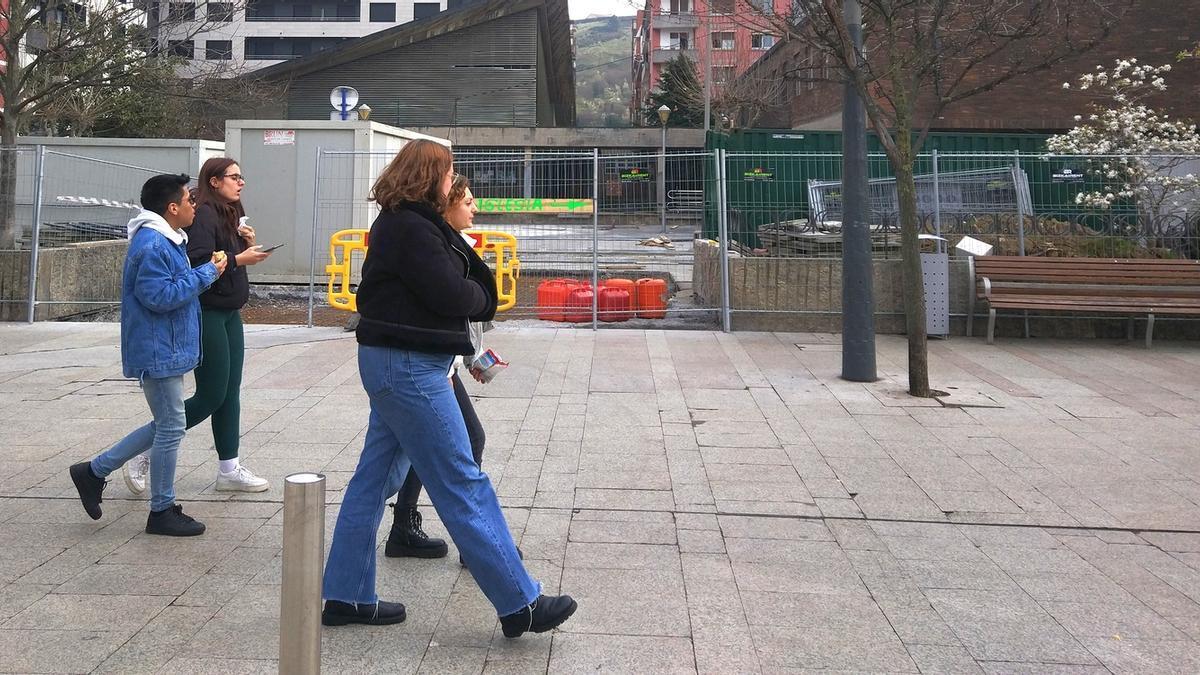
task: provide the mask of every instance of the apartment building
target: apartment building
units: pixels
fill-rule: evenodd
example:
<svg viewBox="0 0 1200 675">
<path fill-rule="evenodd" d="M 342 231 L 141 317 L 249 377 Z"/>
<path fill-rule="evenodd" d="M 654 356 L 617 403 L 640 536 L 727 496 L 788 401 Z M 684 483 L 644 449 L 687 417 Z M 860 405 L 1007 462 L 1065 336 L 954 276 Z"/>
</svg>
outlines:
<svg viewBox="0 0 1200 675">
<path fill-rule="evenodd" d="M 166 0 L 151 3 L 151 28 L 161 48 L 189 61 L 179 72 L 185 76 L 203 73 L 234 76 L 297 58 L 305 57 L 336 46 L 346 40 L 363 37 L 395 26 L 436 16 L 441 13 L 474 4 L 481 0 L 232 0 L 215 2 L 199 0 Z"/>
<path fill-rule="evenodd" d="M 636 125 L 641 119 L 640 111 L 647 103 L 650 93 L 657 87 L 664 64 L 682 54 L 696 62 L 701 81 L 711 76 L 714 94 L 718 93 L 723 85 L 732 82 L 775 45 L 777 37 L 770 32 L 770 20 L 763 15 L 779 15 L 791 10 L 790 0 L 646 0 L 645 6 L 634 17 L 632 43 L 632 99 L 630 105 L 631 118 Z"/>
</svg>

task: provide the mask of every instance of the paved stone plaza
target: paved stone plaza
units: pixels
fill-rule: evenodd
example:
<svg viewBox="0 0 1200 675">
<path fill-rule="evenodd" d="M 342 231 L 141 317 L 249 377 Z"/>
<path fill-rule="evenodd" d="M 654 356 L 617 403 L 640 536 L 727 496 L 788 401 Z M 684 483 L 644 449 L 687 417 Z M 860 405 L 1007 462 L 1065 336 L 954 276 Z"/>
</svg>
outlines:
<svg viewBox="0 0 1200 675">
<path fill-rule="evenodd" d="M 440 560 L 384 559 L 380 540 L 380 593 L 408 605 L 409 619 L 399 626 L 326 629 L 323 648 L 326 673 L 769 672 L 815 671 L 989 673 L 1200 673 L 1200 351 L 1195 344 L 1159 342 L 1150 351 L 1125 343 L 1003 340 L 996 347 L 963 338 L 931 343 L 932 380 L 952 405 L 906 397 L 902 338 L 879 340 L 880 382 L 864 385 L 840 381 L 840 337 L 808 334 L 558 330 L 508 324 L 489 334 L 488 342 L 514 364 L 494 383 L 471 387 L 488 434 L 484 466 L 495 482 L 529 566 L 549 592 L 566 591 L 580 601 L 577 614 L 555 633 L 505 641 L 492 611 L 454 554 Z M 4 672 L 221 673 L 275 672 L 278 646 L 282 476 L 313 469 L 328 476 L 329 531 L 362 443 L 368 408 L 357 377 L 354 337 L 335 329 L 248 326 L 242 458 L 273 482 L 269 493 L 233 496 L 214 492 L 215 456 L 206 426 L 190 431 L 181 454 L 176 489 L 187 510 L 209 526 L 204 537 L 180 540 L 145 535 L 145 502 L 132 499 L 118 476 L 108 485 L 102 521 L 87 519 L 67 475 L 68 464 L 90 457 L 148 418 L 137 384 L 120 378 L 118 326 L 111 324 L 0 325 L 0 667 Z M 446 534 L 427 506 L 427 529 Z"/>
</svg>

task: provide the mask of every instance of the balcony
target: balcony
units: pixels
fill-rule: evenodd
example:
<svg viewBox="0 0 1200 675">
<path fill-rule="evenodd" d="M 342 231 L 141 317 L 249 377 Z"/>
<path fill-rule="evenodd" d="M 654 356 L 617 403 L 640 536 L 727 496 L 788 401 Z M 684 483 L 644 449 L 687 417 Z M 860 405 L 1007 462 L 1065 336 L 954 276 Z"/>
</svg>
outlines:
<svg viewBox="0 0 1200 675">
<path fill-rule="evenodd" d="M 689 12 L 663 12 L 654 15 L 652 27 L 656 29 L 665 30 L 680 28 L 696 28 L 700 26 L 699 18 L 696 14 Z"/>
<path fill-rule="evenodd" d="M 672 60 L 682 54 L 693 61 L 697 61 L 698 57 L 696 49 L 666 48 L 655 48 L 651 54 L 651 61 L 655 64 L 661 64 Z"/>
</svg>

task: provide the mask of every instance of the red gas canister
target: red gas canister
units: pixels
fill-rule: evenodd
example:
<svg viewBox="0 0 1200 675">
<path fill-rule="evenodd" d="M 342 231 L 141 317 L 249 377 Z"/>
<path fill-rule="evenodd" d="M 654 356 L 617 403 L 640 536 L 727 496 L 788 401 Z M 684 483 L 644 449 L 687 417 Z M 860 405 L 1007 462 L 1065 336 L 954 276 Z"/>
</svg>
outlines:
<svg viewBox="0 0 1200 675">
<path fill-rule="evenodd" d="M 590 284 L 576 286 L 570 290 L 566 300 L 566 308 L 564 312 L 564 320 L 568 322 L 583 322 L 590 321 L 592 316 L 593 292 Z"/>
<path fill-rule="evenodd" d="M 627 321 L 633 317 L 633 312 L 631 307 L 630 294 L 627 290 L 616 288 L 610 284 L 600 289 L 598 299 L 598 312 L 600 321 L 613 322 Z"/>
<path fill-rule="evenodd" d="M 539 319 L 551 321 L 564 321 L 563 313 L 570 288 L 571 280 L 561 279 L 551 279 L 540 283 L 537 290 L 537 315 Z"/>
<path fill-rule="evenodd" d="M 604 283 L 605 287 L 623 290 L 629 294 L 630 304 L 630 310 L 637 311 L 637 305 L 636 285 L 633 280 L 622 278 L 611 278 Z"/>
<path fill-rule="evenodd" d="M 667 303 L 667 288 L 665 280 L 653 278 L 643 278 L 636 281 L 637 316 L 641 318 L 660 319 L 665 318 Z"/>
</svg>

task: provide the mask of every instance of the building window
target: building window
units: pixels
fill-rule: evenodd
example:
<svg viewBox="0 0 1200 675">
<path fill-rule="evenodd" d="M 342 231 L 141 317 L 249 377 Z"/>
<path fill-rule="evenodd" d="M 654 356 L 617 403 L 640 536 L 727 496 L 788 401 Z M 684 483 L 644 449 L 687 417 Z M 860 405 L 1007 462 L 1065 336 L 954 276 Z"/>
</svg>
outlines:
<svg viewBox="0 0 1200 675">
<path fill-rule="evenodd" d="M 414 21 L 436 15 L 441 11 L 440 3 L 436 2 L 413 2 Z"/>
<path fill-rule="evenodd" d="M 736 76 L 736 66 L 713 66 L 714 78 L 713 82 L 720 84 L 732 82 Z"/>
<path fill-rule="evenodd" d="M 670 0 L 669 5 L 669 10 L 671 14 L 684 13 L 688 13 L 692 11 L 691 0 Z"/>
<path fill-rule="evenodd" d="M 229 2 L 211 2 L 207 4 L 207 12 L 208 20 L 212 22 L 229 22 L 233 21 L 235 12 L 233 3 Z"/>
<path fill-rule="evenodd" d="M 232 40 L 207 40 L 205 46 L 206 60 L 231 60 L 232 56 Z"/>
<path fill-rule="evenodd" d="M 751 35 L 751 48 L 757 50 L 768 50 L 773 47 L 776 41 L 776 37 L 768 34 L 755 33 Z"/>
<path fill-rule="evenodd" d="M 774 0 L 747 0 L 747 3 L 758 13 L 765 15 L 774 15 Z"/>
<path fill-rule="evenodd" d="M 193 40 L 168 40 L 168 53 L 170 56 L 182 58 L 190 60 L 194 58 L 194 44 Z"/>
<path fill-rule="evenodd" d="M 195 4 L 192 2 L 170 2 L 168 6 L 168 15 L 167 19 L 170 21 L 191 21 L 195 20 Z"/>
<path fill-rule="evenodd" d="M 395 3 L 376 3 L 372 2 L 369 7 L 369 16 L 370 22 L 395 22 L 396 18 L 396 7 Z"/>
<path fill-rule="evenodd" d="M 715 32 L 711 34 L 712 36 L 712 48 L 716 50 L 733 50 L 735 47 L 735 34 L 732 32 Z"/>
<path fill-rule="evenodd" d="M 346 38 L 317 37 L 249 37 L 245 39 L 244 50 L 244 60 L 284 60 L 307 56 L 323 50 L 334 48 Z"/>
<path fill-rule="evenodd" d="M 691 34 L 684 32 L 673 32 L 669 34 L 669 39 L 668 48 L 674 50 L 685 50 L 691 48 L 690 42 L 691 38 Z"/>
<path fill-rule="evenodd" d="M 282 21 L 313 22 L 341 22 L 358 21 L 360 17 L 360 3 L 355 0 L 313 0 L 301 3 L 290 0 L 252 0 L 246 6 L 246 22 L 278 22 Z"/>
<path fill-rule="evenodd" d="M 735 13 L 736 0 L 710 0 L 710 7 L 713 13 L 730 15 Z"/>
</svg>

